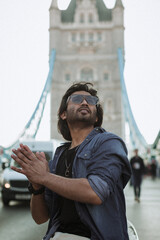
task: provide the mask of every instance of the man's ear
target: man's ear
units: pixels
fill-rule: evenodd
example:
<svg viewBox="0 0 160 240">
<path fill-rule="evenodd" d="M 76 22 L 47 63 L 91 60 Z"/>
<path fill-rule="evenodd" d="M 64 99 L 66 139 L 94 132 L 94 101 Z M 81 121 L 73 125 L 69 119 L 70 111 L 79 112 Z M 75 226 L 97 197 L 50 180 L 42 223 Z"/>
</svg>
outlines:
<svg viewBox="0 0 160 240">
<path fill-rule="evenodd" d="M 65 120 L 66 118 L 66 111 L 64 111 L 60 116 L 62 120 Z"/>
</svg>

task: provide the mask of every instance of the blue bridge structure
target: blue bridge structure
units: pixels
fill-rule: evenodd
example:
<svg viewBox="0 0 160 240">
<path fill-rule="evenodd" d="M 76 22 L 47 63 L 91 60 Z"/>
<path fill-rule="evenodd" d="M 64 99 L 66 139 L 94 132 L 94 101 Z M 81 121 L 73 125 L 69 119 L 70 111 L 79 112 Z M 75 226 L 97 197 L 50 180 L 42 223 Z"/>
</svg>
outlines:
<svg viewBox="0 0 160 240">
<path fill-rule="evenodd" d="M 40 125 L 43 115 L 48 94 L 49 94 L 51 88 L 52 82 L 52 78 L 54 70 L 54 65 L 56 54 L 56 53 L 55 49 L 53 49 L 50 54 L 49 65 L 49 72 L 47 77 L 46 82 L 39 100 L 37 105 L 31 117 L 27 123 L 23 130 L 17 138 L 10 146 L 6 147 L 0 146 L 1 154 L 4 157 L 10 160 L 11 149 L 15 147 L 18 143 L 20 139 L 27 139 L 27 138 L 31 139 L 35 139 L 40 126 Z M 120 47 L 117 51 L 118 61 L 119 65 L 120 79 L 121 85 L 122 99 L 124 111 L 125 119 L 125 121 L 129 128 L 129 139 L 130 139 L 128 148 L 131 150 L 137 148 L 139 149 L 141 153 L 145 154 L 146 153 L 149 146 L 148 145 L 146 141 L 142 135 L 137 125 L 133 115 L 128 96 L 125 83 L 124 76 L 124 59 L 123 52 L 121 48 Z"/>
</svg>

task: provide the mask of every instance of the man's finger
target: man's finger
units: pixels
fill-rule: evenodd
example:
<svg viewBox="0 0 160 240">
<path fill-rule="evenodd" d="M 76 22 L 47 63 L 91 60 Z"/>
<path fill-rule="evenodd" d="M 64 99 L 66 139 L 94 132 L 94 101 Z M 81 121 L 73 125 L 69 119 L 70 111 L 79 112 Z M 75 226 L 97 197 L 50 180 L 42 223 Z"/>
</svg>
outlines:
<svg viewBox="0 0 160 240">
<path fill-rule="evenodd" d="M 36 158 L 35 154 L 31 151 L 27 145 L 20 144 L 21 149 L 20 147 L 20 149 L 21 153 L 25 155 L 28 159 L 32 161 L 36 160 Z"/>
<path fill-rule="evenodd" d="M 36 152 L 36 156 L 39 160 L 43 161 L 46 160 L 45 154 L 43 152 L 39 153 L 41 152 Z"/>
<path fill-rule="evenodd" d="M 41 157 L 42 156 L 46 159 L 45 153 L 44 152 L 40 152 Z"/>
<path fill-rule="evenodd" d="M 21 149 L 17 149 L 16 151 L 16 149 L 12 149 L 12 151 L 15 155 L 14 154 L 12 158 L 14 158 L 14 160 L 17 160 L 15 161 L 19 160 L 26 163 L 27 164 L 31 163 L 30 162 L 30 161 L 23 153 L 22 151 L 21 153 Z M 15 159 L 14 156 L 17 156 L 18 159 Z"/>
<path fill-rule="evenodd" d="M 25 173 L 23 169 L 14 167 L 15 166 L 11 166 L 11 169 L 17 172 L 25 175 Z"/>
<path fill-rule="evenodd" d="M 11 156 L 22 168 L 26 168 L 24 167 L 29 163 L 26 163 L 23 159 L 18 157 L 19 156 L 15 154 L 17 153 L 14 152 L 16 151 L 12 150 L 14 154 L 11 155 Z M 30 161 L 29 159 L 28 161 Z"/>
<path fill-rule="evenodd" d="M 32 152 L 28 146 L 27 145 L 23 145 L 21 142 L 20 147 L 24 149 L 29 153 L 33 153 Z"/>
<path fill-rule="evenodd" d="M 23 148 L 20 149 L 21 155 L 22 153 L 25 158 L 26 158 L 30 161 L 35 161 L 36 159 L 36 157 L 34 153 L 33 152 L 29 152 L 27 151 Z"/>
</svg>

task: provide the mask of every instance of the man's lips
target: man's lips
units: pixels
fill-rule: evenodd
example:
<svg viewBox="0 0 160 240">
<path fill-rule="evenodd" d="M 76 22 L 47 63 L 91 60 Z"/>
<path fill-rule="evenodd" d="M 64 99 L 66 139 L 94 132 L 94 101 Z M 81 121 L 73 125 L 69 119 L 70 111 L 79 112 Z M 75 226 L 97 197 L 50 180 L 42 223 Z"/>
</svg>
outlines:
<svg viewBox="0 0 160 240">
<path fill-rule="evenodd" d="M 90 112 L 89 108 L 86 108 L 82 107 L 78 109 L 79 112 L 86 113 L 90 113 Z"/>
</svg>

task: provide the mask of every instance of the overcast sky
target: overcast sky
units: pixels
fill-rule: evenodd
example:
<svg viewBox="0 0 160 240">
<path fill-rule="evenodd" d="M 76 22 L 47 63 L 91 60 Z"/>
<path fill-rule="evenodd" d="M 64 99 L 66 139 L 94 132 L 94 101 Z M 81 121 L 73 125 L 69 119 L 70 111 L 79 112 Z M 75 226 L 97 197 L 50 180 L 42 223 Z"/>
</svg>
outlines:
<svg viewBox="0 0 160 240">
<path fill-rule="evenodd" d="M 38 102 L 47 77 L 48 71 L 49 37 L 49 8 L 51 0 L 40 1 L 38 0 L 0 0 L 0 145 L 8 146 L 17 139 L 19 135 L 30 118 Z M 135 119 L 140 130 L 148 143 L 153 143 L 157 135 L 160 128 L 160 73 L 159 69 L 160 43 L 160 16 L 159 12 L 160 8 L 160 0 L 124 0 L 125 12 L 125 57 L 126 61 L 125 70 L 125 79 L 130 102 Z M 48 99 L 44 115 L 37 138 L 46 140 L 50 138 L 50 104 Z"/>
</svg>

